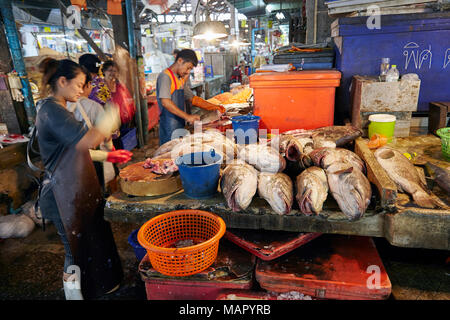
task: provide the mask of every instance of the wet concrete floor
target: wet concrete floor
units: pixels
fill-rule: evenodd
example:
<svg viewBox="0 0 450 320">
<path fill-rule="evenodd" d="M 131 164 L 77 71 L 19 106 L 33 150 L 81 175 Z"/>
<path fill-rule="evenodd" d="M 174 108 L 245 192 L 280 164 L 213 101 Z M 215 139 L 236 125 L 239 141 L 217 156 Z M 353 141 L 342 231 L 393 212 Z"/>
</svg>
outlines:
<svg viewBox="0 0 450 320">
<path fill-rule="evenodd" d="M 50 224 L 45 231 L 37 227 L 28 237 L 21 239 L 7 239 L 0 241 L 0 300 L 64 300 L 64 293 L 62 287 L 62 271 L 64 260 L 64 249 L 54 226 Z M 390 299 L 403 300 L 450 300 L 450 264 L 448 251 L 421 249 L 400 248 L 391 246 L 384 238 L 374 238 L 376 245 L 392 284 L 392 293 Z M 138 273 L 138 262 L 133 249 L 128 242 L 128 237 L 132 231 L 141 226 L 133 224 L 118 222 L 111 222 L 112 227 L 125 275 L 120 289 L 114 293 L 98 298 L 102 300 L 146 300 L 145 285 Z"/>
</svg>

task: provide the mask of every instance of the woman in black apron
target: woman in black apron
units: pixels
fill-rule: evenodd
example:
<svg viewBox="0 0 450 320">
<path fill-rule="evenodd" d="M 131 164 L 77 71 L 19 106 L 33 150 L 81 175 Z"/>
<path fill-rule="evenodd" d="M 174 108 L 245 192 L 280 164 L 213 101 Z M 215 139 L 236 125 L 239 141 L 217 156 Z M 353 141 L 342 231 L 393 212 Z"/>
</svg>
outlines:
<svg viewBox="0 0 450 320">
<path fill-rule="evenodd" d="M 100 185 L 88 150 L 95 148 L 107 137 L 121 125 L 117 107 L 105 110 L 104 116 L 95 127 L 88 129 L 74 118 L 73 114 L 66 109 L 66 102 L 76 102 L 82 91 L 86 76 L 78 64 L 70 60 L 56 60 L 48 59 L 43 67 L 43 90 L 48 88 L 49 96 L 38 102 L 36 124 L 37 136 L 41 157 L 45 167 L 44 181 L 40 193 L 39 204 L 44 218 L 52 220 L 60 235 L 66 251 L 63 282 L 66 299 L 94 298 L 109 292 L 118 286 L 123 277 L 123 272 L 110 225 L 103 219 L 104 200 Z"/>
</svg>

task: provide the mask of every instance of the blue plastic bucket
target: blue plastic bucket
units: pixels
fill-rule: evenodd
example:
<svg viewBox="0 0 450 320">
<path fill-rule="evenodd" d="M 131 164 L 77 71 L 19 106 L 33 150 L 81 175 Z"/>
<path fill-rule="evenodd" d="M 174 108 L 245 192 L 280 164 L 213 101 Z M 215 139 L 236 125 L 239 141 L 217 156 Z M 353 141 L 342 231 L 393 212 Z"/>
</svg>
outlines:
<svg viewBox="0 0 450 320">
<path fill-rule="evenodd" d="M 241 144 L 248 144 L 257 143 L 258 139 L 258 133 L 260 117 L 252 115 L 241 115 L 243 116 L 238 116 L 231 118 L 236 143 Z"/>
<path fill-rule="evenodd" d="M 213 148 L 210 152 L 197 152 L 188 154 L 181 156 L 176 159 L 176 164 L 178 167 L 185 195 L 194 199 L 204 199 L 212 197 L 216 194 L 220 175 L 220 166 L 222 162 L 222 157 L 218 154 L 216 154 Z"/>
<path fill-rule="evenodd" d="M 136 257 L 139 261 L 141 261 L 147 253 L 146 249 L 142 247 L 139 243 L 137 239 L 137 236 L 139 229 L 135 229 L 137 230 L 132 231 L 128 238 L 128 243 L 133 247 Z"/>
</svg>

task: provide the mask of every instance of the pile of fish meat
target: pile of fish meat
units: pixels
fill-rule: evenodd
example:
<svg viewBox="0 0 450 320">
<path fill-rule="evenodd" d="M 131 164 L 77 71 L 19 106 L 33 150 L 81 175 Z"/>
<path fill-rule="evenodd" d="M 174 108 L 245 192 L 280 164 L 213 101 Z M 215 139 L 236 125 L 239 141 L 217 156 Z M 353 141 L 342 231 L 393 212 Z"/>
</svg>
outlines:
<svg viewBox="0 0 450 320">
<path fill-rule="evenodd" d="M 228 137 L 217 131 L 210 130 L 170 141 L 162 146 L 153 153 L 152 158 L 171 158 L 188 153 L 200 151 L 209 151 L 212 147 L 224 157 L 223 169 L 220 187 L 229 207 L 235 212 L 245 210 L 250 204 L 256 193 L 268 202 L 275 214 L 286 215 L 292 210 L 295 198 L 302 213 L 306 215 L 319 214 L 329 193 L 333 196 L 343 213 L 351 220 L 359 219 L 368 207 L 371 196 L 371 186 L 365 175 L 365 164 L 356 154 L 342 147 L 363 134 L 359 129 L 349 126 L 332 126 L 311 130 L 294 130 L 277 135 L 270 140 L 248 145 L 239 145 L 234 143 L 233 137 Z M 296 163 L 301 170 L 294 178 L 286 173 L 287 163 Z"/>
<path fill-rule="evenodd" d="M 395 182 L 399 191 L 411 195 L 414 201 L 418 206 L 426 208 L 437 208 L 448 209 L 448 206 L 429 190 L 426 185 L 426 179 L 424 173 L 412 164 L 402 153 L 395 149 L 387 146 L 385 146 L 375 151 L 374 155 L 378 162 L 383 168 L 391 179 Z M 435 176 L 435 180 L 442 189 L 448 193 L 450 192 L 450 176 L 447 170 L 436 166 L 428 162 L 426 165 L 429 171 L 433 171 Z"/>
<path fill-rule="evenodd" d="M 154 173 L 164 175 L 162 174 L 167 174 L 172 173 L 178 171 L 178 167 L 172 159 L 164 160 L 162 161 L 150 159 L 146 159 L 143 165 L 144 168 L 149 169 Z"/>
</svg>

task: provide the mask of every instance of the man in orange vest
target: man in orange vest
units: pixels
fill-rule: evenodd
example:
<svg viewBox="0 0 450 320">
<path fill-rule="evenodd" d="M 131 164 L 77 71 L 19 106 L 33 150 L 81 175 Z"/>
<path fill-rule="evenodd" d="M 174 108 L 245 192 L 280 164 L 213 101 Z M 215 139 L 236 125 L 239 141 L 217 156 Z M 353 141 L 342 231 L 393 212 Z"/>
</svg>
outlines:
<svg viewBox="0 0 450 320">
<path fill-rule="evenodd" d="M 189 124 L 200 120 L 199 115 L 192 115 L 185 112 L 185 100 L 191 101 L 192 105 L 207 110 L 218 110 L 223 113 L 225 111 L 224 107 L 210 103 L 199 97 L 194 95 L 189 87 L 186 83 L 191 70 L 199 63 L 195 51 L 188 49 L 184 49 L 176 54 L 175 62 L 158 76 L 156 88 L 156 93 L 158 105 L 161 113 L 160 117 L 159 138 L 160 145 L 179 137 L 171 137 L 176 129 L 184 129 L 186 120 Z"/>
</svg>

